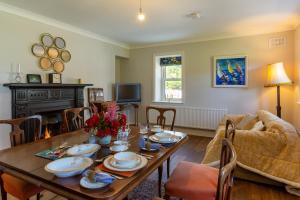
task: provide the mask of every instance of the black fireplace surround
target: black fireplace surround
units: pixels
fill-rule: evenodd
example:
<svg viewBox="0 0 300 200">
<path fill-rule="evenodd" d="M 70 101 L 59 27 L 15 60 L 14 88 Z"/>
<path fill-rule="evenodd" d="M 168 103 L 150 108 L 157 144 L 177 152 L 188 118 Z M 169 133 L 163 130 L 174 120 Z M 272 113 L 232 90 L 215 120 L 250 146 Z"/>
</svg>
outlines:
<svg viewBox="0 0 300 200">
<path fill-rule="evenodd" d="M 50 112 L 57 111 L 61 111 L 65 109 L 84 106 L 84 95 L 83 91 L 85 86 L 94 86 L 91 84 L 37 84 L 15 83 L 2 84 L 3 86 L 10 88 L 11 92 L 12 118 L 16 118 L 34 115 L 37 114 Z M 26 134 L 26 140 L 32 140 L 29 139 L 30 135 Z"/>
</svg>

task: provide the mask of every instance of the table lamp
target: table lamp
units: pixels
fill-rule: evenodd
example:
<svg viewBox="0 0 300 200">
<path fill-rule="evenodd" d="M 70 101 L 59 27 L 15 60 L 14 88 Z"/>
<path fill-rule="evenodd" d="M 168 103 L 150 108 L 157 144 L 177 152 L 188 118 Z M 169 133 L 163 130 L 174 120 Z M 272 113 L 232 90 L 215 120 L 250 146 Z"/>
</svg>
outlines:
<svg viewBox="0 0 300 200">
<path fill-rule="evenodd" d="M 277 106 L 276 108 L 277 112 L 277 116 L 281 118 L 281 114 L 280 95 L 280 86 L 283 85 L 292 84 L 292 82 L 287 75 L 284 68 L 284 64 L 281 62 L 277 62 L 279 63 L 276 63 L 268 65 L 267 74 L 267 82 L 265 86 L 266 87 L 272 87 L 276 86 L 277 88 Z"/>
</svg>

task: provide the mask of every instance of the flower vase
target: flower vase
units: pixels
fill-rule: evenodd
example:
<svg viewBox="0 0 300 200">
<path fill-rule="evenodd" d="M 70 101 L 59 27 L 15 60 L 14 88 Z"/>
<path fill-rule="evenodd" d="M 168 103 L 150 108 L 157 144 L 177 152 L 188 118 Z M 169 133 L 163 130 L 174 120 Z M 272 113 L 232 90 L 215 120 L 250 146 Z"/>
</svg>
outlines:
<svg viewBox="0 0 300 200">
<path fill-rule="evenodd" d="M 110 144 L 112 136 L 111 138 L 111 135 L 109 135 L 102 137 L 98 137 L 98 141 L 100 145 L 104 145 L 105 146 Z"/>
</svg>

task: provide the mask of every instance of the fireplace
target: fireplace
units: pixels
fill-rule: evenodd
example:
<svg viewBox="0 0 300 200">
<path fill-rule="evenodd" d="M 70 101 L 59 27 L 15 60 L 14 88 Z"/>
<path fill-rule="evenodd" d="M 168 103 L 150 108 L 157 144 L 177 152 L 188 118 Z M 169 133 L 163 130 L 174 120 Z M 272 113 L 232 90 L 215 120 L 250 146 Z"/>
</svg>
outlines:
<svg viewBox="0 0 300 200">
<path fill-rule="evenodd" d="M 43 137 L 45 138 L 49 138 L 52 136 L 58 135 L 64 131 L 64 125 L 63 114 L 63 110 L 55 110 L 57 111 L 52 111 L 46 112 L 36 113 L 42 116 L 42 129 Z"/>
<path fill-rule="evenodd" d="M 42 115 L 43 120 L 42 133 L 52 132 L 53 135 L 56 135 L 66 131 L 64 128 L 63 115 L 63 110 L 65 109 L 84 106 L 84 86 L 92 86 L 92 84 L 36 84 L 14 83 L 4 84 L 4 86 L 9 87 L 11 91 L 12 97 L 11 102 L 12 108 L 12 118 L 16 118 L 34 115 L 38 114 Z M 32 141 L 33 137 L 30 130 L 30 124 L 25 125 L 25 138 L 27 142 Z"/>
</svg>

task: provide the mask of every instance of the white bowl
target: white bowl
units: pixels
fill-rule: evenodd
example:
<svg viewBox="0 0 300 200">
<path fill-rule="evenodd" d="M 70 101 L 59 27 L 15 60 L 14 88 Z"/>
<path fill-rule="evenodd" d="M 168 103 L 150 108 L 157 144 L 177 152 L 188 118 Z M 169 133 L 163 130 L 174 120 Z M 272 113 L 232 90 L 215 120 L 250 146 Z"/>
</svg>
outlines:
<svg viewBox="0 0 300 200">
<path fill-rule="evenodd" d="M 122 165 L 132 165 L 136 164 L 139 160 L 139 158 L 137 154 L 133 152 L 119 152 L 121 153 L 116 153 L 113 157 L 117 164 L 121 166 Z"/>
<path fill-rule="evenodd" d="M 53 161 L 49 163 L 45 166 L 45 170 L 48 172 L 52 173 L 59 177 L 68 177 L 80 174 L 86 169 L 92 165 L 93 164 L 93 160 L 89 158 L 83 157 L 66 157 L 68 158 L 64 158 Z"/>
<path fill-rule="evenodd" d="M 126 141 L 117 140 L 113 142 L 115 145 L 128 145 L 128 142 Z"/>
<path fill-rule="evenodd" d="M 67 150 L 67 154 L 71 156 L 82 156 L 89 157 L 91 156 L 101 148 L 101 146 L 97 144 L 83 144 L 79 145 L 76 145 L 72 147 Z"/>
<path fill-rule="evenodd" d="M 110 147 L 110 150 L 114 152 L 120 152 L 125 151 L 129 148 L 125 145 L 114 145 Z"/>
</svg>

